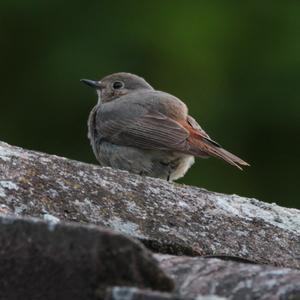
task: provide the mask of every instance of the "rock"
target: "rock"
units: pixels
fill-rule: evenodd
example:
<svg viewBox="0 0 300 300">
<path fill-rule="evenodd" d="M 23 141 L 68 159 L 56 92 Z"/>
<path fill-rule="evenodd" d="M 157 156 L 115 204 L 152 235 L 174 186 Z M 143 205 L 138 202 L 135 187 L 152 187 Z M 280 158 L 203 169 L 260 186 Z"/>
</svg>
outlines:
<svg viewBox="0 0 300 300">
<path fill-rule="evenodd" d="M 204 296 L 202 295 L 197 295 L 197 297 L 193 298 L 182 297 L 177 294 L 165 293 L 148 290 L 143 290 L 135 288 L 127 287 L 115 287 L 108 290 L 105 300 L 161 300 L 226 300 L 226 298 L 213 295 Z"/>
<path fill-rule="evenodd" d="M 195 258 L 182 256 L 178 257 L 174 256 L 157 254 L 156 257 L 160 262 L 160 267 L 172 277 L 176 283 L 176 292 L 184 298 L 193 298 L 200 294 L 209 294 L 227 297 L 232 300 L 254 300 L 258 299 L 263 300 L 293 300 L 300 299 L 300 270 L 262 265 L 252 264 L 213 258 L 207 258 L 199 257 Z"/>
<path fill-rule="evenodd" d="M 171 291 L 174 283 L 160 270 L 156 261 L 149 252 L 139 243 L 127 237 L 109 230 L 93 226 L 48 223 L 33 219 L 28 219 L 8 217 L 0 217 L 0 299 L 10 300 L 23 299 L 64 300 L 68 299 L 77 300 L 104 299 L 107 287 L 116 286 L 132 286 L 153 289 L 160 291 Z"/>
<path fill-rule="evenodd" d="M 274 204 L 267 204 L 254 199 L 244 198 L 234 195 L 224 195 L 192 187 L 170 183 L 163 180 L 137 176 L 125 172 L 69 160 L 55 156 L 17 148 L 0 142 L 0 210 L 14 215 L 38 217 L 55 222 L 62 221 L 72 221 L 102 225 L 140 239 L 149 248 L 156 252 L 180 255 L 215 255 L 234 256 L 251 260 L 258 263 L 295 268 L 300 268 L 300 214 L 299 210 L 280 207 Z"/>
</svg>

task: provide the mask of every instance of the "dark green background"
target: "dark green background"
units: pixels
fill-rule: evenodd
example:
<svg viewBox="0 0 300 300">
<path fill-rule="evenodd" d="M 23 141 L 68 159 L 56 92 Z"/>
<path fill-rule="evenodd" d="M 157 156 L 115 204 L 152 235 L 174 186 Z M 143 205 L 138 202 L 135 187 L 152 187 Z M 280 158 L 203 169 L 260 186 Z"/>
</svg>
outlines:
<svg viewBox="0 0 300 300">
<path fill-rule="evenodd" d="M 181 182 L 221 192 L 234 193 L 292 207 L 300 207 L 298 196 L 299 181 L 300 85 L 300 5 L 298 1 L 258 1 L 254 2 L 208 1 L 26 1 L 2 0 L 0 4 L 0 35 L 1 39 L 0 56 L 1 66 L 0 97 L 1 101 L 0 122 L 0 139 L 19 146 L 64 156 L 82 161 L 95 163 L 86 135 L 86 122 L 89 112 L 96 101 L 96 94 L 79 82 L 80 78 L 98 79 L 110 73 L 124 71 L 135 73 L 147 79 L 155 88 L 169 92 L 183 99 L 188 105 L 191 113 L 211 136 L 226 148 L 251 163 L 251 167 L 242 172 L 216 159 L 199 160 Z"/>
</svg>

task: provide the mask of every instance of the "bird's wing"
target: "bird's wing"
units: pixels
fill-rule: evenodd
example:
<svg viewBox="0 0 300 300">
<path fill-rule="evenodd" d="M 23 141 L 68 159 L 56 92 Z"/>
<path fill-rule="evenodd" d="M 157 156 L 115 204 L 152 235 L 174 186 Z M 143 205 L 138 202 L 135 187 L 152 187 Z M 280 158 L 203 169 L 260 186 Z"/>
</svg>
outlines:
<svg viewBox="0 0 300 300">
<path fill-rule="evenodd" d="M 189 133 L 184 127 L 174 120 L 158 112 L 148 112 L 137 117 L 125 118 L 124 117 L 107 119 L 102 123 L 100 119 L 99 130 L 104 138 L 115 144 L 135 147 L 152 150 L 167 150 L 184 151 Z"/>
<path fill-rule="evenodd" d="M 184 119 L 180 119 L 176 120 L 160 112 L 132 106 L 129 108 L 125 106 L 121 108 L 128 113 L 122 113 L 122 110 L 114 110 L 104 112 L 97 123 L 97 128 L 102 137 L 114 144 L 135 147 L 143 149 L 156 150 L 171 150 L 202 157 L 209 156 L 213 156 L 224 160 L 230 164 L 240 168 L 249 165 L 244 161 L 221 147 L 217 142 L 213 141 L 193 118 L 188 116 Z"/>
</svg>

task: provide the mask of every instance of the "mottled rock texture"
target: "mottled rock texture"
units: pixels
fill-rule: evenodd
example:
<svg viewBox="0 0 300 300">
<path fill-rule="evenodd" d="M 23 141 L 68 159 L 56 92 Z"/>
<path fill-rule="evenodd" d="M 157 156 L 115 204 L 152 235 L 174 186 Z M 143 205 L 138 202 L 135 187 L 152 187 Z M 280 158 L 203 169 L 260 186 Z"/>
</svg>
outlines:
<svg viewBox="0 0 300 300">
<path fill-rule="evenodd" d="M 180 255 L 228 255 L 248 259 L 258 263 L 295 268 L 300 268 L 300 214 L 298 210 L 283 208 L 273 204 L 264 203 L 254 199 L 244 198 L 234 195 L 224 195 L 193 187 L 169 183 L 162 180 L 137 176 L 125 172 L 69 160 L 59 157 L 22 149 L 0 142 L 0 211 L 10 214 L 43 218 L 52 222 L 65 221 L 72 221 L 102 225 L 140 239 L 148 247 L 156 252 Z"/>
<path fill-rule="evenodd" d="M 127 287 L 114 287 L 107 290 L 107 295 L 105 300 L 225 300 L 228 298 L 221 297 L 214 295 L 198 295 L 195 297 L 191 298 L 173 293 L 164 293 L 155 291 L 147 290 L 143 290 L 135 288 Z"/>
<path fill-rule="evenodd" d="M 24 219 L 8 217 L 0 217 L 0 299 L 10 300 L 27 299 L 33 300 L 37 299 L 50 300 L 83 300 L 104 299 L 107 287 L 118 285 L 123 286 L 134 286 L 142 288 L 149 288 L 162 291 L 171 291 L 174 283 L 159 268 L 157 262 L 143 245 L 124 236 L 106 229 L 101 229 L 95 226 L 71 225 L 47 223 L 33 219 Z"/>
<path fill-rule="evenodd" d="M 254 300 L 258 299 L 263 300 L 295 300 L 300 299 L 300 270 L 285 268 L 280 268 L 271 266 L 241 263 L 234 261 L 211 258 L 195 257 L 196 258 L 180 256 L 182 257 L 157 254 L 156 257 L 160 262 L 161 268 L 169 274 L 173 278 L 176 283 L 176 293 L 183 297 L 190 298 L 196 297 L 200 294 L 205 295 L 209 294 L 221 296 L 231 300 Z"/>
</svg>

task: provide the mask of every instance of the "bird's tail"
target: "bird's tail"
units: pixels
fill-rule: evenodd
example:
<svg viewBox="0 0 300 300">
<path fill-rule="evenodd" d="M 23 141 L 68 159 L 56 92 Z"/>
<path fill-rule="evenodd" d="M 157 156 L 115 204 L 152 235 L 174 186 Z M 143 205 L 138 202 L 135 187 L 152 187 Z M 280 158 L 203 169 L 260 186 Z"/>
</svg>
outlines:
<svg viewBox="0 0 300 300">
<path fill-rule="evenodd" d="M 224 149 L 217 143 L 213 141 L 208 138 L 202 137 L 202 139 L 197 141 L 194 140 L 194 145 L 196 145 L 198 141 L 201 151 L 199 151 L 199 155 L 197 149 L 194 148 L 193 151 L 195 156 L 201 156 L 201 152 L 203 155 L 203 150 L 209 155 L 214 157 L 219 158 L 236 167 L 241 170 L 242 170 L 242 166 L 250 166 L 249 164 L 240 158 L 235 155 Z"/>
</svg>

